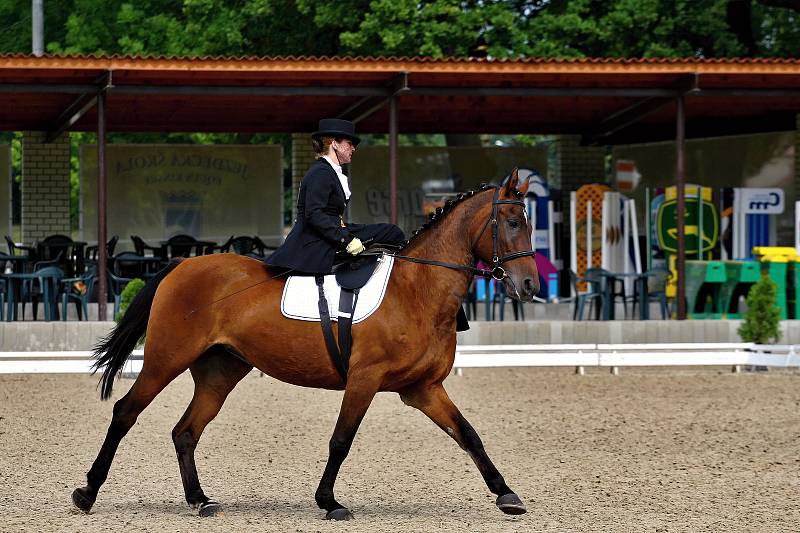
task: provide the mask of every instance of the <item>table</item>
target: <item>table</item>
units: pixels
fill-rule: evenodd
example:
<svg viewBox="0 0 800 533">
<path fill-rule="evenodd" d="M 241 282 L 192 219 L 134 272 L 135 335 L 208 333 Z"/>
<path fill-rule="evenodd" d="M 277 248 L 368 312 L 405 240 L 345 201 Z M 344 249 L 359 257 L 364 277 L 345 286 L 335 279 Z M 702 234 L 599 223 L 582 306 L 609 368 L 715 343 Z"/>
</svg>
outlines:
<svg viewBox="0 0 800 533">
<path fill-rule="evenodd" d="M 0 261 L 12 262 L 12 269 L 14 273 L 24 272 L 25 263 L 29 261 L 29 258 L 24 256 L 0 256 Z"/>
<path fill-rule="evenodd" d="M 123 257 L 115 256 L 114 261 L 122 263 L 139 263 L 141 266 L 141 273 L 144 278 L 149 278 L 155 275 L 167 262 L 165 259 L 157 256 L 140 256 L 126 253 Z M 119 273 L 115 269 L 115 274 L 120 275 L 125 273 Z"/>
<path fill-rule="evenodd" d="M 603 289 L 605 293 L 605 305 L 602 311 L 603 316 L 603 320 L 614 320 L 615 316 L 615 307 L 613 299 L 613 290 L 617 280 L 623 280 L 626 278 L 633 278 L 635 282 L 638 295 L 639 305 L 639 316 L 640 320 L 649 320 L 649 307 L 648 278 L 656 274 L 649 272 L 642 273 L 630 272 L 626 273 L 604 272 L 599 274 L 605 278 Z"/>
<path fill-rule="evenodd" d="M 2 275 L 3 279 L 7 280 L 8 286 L 8 290 L 7 321 L 17 320 L 17 302 L 20 298 L 22 285 L 26 281 L 32 281 L 42 279 L 43 283 L 42 290 L 45 320 L 54 320 L 58 313 L 56 300 L 58 287 L 58 281 L 64 276 L 55 274 L 12 273 Z M 46 282 L 53 279 L 52 287 L 50 282 Z"/>
</svg>

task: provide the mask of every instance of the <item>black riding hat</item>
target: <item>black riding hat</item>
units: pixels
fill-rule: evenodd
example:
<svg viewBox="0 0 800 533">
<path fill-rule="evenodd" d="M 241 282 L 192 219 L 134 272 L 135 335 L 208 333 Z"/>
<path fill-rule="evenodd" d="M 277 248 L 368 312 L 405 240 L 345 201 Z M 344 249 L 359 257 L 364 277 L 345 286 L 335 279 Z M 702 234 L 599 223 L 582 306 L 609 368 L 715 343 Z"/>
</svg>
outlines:
<svg viewBox="0 0 800 533">
<path fill-rule="evenodd" d="M 319 124 L 318 131 L 312 133 L 312 139 L 318 139 L 325 136 L 337 138 L 345 138 L 349 139 L 357 146 L 360 142 L 360 138 L 355 135 L 355 124 L 349 121 L 340 119 L 320 119 Z"/>
</svg>

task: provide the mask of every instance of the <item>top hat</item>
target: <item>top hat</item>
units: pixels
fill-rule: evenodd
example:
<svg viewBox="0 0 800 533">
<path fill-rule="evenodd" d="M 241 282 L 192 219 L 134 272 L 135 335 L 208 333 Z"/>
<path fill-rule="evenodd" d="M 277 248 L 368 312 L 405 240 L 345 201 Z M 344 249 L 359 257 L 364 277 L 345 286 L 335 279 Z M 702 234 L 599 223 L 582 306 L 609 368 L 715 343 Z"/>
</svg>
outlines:
<svg viewBox="0 0 800 533">
<path fill-rule="evenodd" d="M 360 138 L 355 135 L 355 124 L 349 121 L 340 119 L 320 119 L 318 130 L 311 135 L 313 139 L 319 139 L 320 137 L 327 136 L 337 138 L 345 138 L 349 139 L 357 146 L 360 142 Z"/>
</svg>

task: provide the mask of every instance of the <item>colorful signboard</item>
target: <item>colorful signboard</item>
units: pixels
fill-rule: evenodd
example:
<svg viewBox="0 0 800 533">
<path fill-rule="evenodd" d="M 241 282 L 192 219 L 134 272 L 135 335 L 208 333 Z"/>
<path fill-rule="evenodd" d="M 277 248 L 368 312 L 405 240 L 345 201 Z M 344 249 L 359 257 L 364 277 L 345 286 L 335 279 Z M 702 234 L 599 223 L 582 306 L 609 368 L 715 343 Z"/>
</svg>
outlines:
<svg viewBox="0 0 800 533">
<path fill-rule="evenodd" d="M 719 235 L 719 219 L 716 207 L 711 200 L 711 188 L 703 188 L 702 204 L 698 204 L 697 186 L 686 186 L 684 222 L 684 241 L 687 255 L 697 254 L 702 241 L 702 252 L 709 252 L 716 246 Z M 659 207 L 656 222 L 656 228 L 659 246 L 663 250 L 669 253 L 676 253 L 678 236 L 677 225 L 677 200 L 675 187 L 669 187 L 666 191 L 664 200 Z M 699 214 L 702 208 L 702 216 Z"/>
</svg>

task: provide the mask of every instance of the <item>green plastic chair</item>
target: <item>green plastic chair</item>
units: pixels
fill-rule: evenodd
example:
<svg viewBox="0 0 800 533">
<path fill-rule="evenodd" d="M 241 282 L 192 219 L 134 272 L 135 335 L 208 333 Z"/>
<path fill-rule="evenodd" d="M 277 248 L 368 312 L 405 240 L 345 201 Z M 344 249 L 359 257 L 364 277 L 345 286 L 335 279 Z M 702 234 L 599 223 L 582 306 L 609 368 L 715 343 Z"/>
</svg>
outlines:
<svg viewBox="0 0 800 533">
<path fill-rule="evenodd" d="M 568 299 L 561 299 L 561 301 L 569 301 L 571 300 L 575 302 L 573 309 L 573 320 L 583 320 L 583 312 L 587 301 L 592 307 L 597 300 L 601 310 L 604 306 L 606 297 L 603 288 L 603 282 L 602 278 L 593 276 L 590 268 L 588 278 L 580 278 L 574 271 L 569 270 L 570 280 L 575 296 Z M 588 291 L 583 293 L 578 292 L 577 282 L 586 282 L 588 287 Z"/>
</svg>

